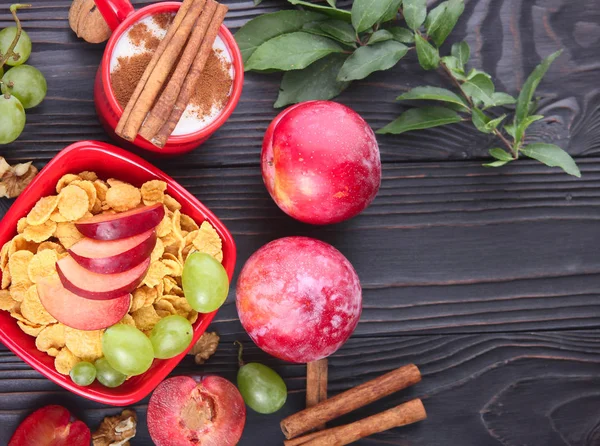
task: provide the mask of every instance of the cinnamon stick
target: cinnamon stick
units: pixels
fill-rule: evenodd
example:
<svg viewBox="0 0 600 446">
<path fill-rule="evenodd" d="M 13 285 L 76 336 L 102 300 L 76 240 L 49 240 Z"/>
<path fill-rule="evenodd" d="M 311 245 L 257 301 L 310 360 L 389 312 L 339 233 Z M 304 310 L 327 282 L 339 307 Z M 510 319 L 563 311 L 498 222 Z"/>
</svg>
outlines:
<svg viewBox="0 0 600 446">
<path fill-rule="evenodd" d="M 148 67 L 153 66 L 153 67 L 137 99 L 132 106 L 128 117 L 122 116 L 121 118 L 124 122 L 122 126 L 118 125 L 116 131 L 117 134 L 127 140 L 133 141 L 137 135 L 142 124 L 163 86 L 175 63 L 180 56 L 181 52 L 189 37 L 192 29 L 204 6 L 206 0 L 192 0 L 192 4 L 160 55 L 156 58 L 156 52 L 152 60 L 157 59 L 155 64 L 150 63 Z M 130 101 L 131 102 L 135 99 L 133 95 Z M 150 70 L 146 69 L 145 74 Z"/>
<path fill-rule="evenodd" d="M 188 42 L 175 70 L 158 100 L 154 105 L 143 124 L 139 133 L 143 137 L 149 141 L 153 138 L 169 117 L 172 111 L 182 86 L 193 62 L 197 55 L 217 6 L 217 3 L 213 0 L 207 0 L 204 8 L 200 16 L 197 20 Z"/>
<path fill-rule="evenodd" d="M 281 428 L 287 439 L 293 438 L 329 421 L 373 402 L 391 394 L 420 382 L 421 374 L 417 366 L 411 364 L 392 371 L 335 396 L 286 418 L 281 423 Z"/>
<path fill-rule="evenodd" d="M 426 419 L 427 417 L 426 411 L 420 399 L 415 399 L 380 413 L 350 424 L 314 433 L 291 440 L 284 441 L 284 446 L 343 446 L 380 432 L 386 431 L 393 428 L 411 424 Z"/>
<path fill-rule="evenodd" d="M 213 44 L 219 32 L 220 27 L 223 22 L 228 9 L 226 5 L 218 4 L 200 49 L 184 82 L 174 107 L 170 116 L 158 132 L 151 142 L 159 147 L 163 147 L 175 128 L 190 101 L 191 96 L 208 58 L 212 50 Z"/>
<path fill-rule="evenodd" d="M 327 399 L 328 367 L 328 360 L 325 358 L 320 360 L 307 363 L 306 401 L 306 407 L 309 408 L 314 406 L 320 402 Z M 316 429 L 321 430 L 325 428 L 325 424 L 320 424 Z"/>
</svg>

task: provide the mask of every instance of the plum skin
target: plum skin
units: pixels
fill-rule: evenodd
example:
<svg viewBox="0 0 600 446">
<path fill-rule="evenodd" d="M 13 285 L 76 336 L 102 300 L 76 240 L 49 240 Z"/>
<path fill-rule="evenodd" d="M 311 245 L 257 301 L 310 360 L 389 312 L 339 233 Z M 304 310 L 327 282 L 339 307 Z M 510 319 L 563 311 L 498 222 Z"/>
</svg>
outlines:
<svg viewBox="0 0 600 446">
<path fill-rule="evenodd" d="M 343 221 L 361 213 L 375 198 L 381 184 L 381 164 L 378 144 L 372 129 L 355 111 L 341 104 L 329 101 L 308 101 L 293 106 L 280 113 L 271 123 L 264 136 L 261 158 L 263 180 L 272 198 L 283 211 L 295 219 L 312 224 L 329 224 Z"/>
<path fill-rule="evenodd" d="M 359 278 L 349 261 L 334 247 L 318 240 L 306 237 L 288 237 L 269 242 L 250 257 L 241 271 L 236 287 L 238 315 L 243 326 L 258 347 L 277 358 L 296 363 L 304 363 L 319 360 L 332 354 L 344 344 L 356 328 L 362 311 L 362 293 Z"/>
</svg>

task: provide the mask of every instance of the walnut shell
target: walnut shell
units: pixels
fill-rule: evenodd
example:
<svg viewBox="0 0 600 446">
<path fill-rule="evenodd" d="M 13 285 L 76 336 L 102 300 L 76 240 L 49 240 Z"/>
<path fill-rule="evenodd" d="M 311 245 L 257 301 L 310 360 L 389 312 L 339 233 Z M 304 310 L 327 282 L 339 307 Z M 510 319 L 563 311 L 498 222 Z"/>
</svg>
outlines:
<svg viewBox="0 0 600 446">
<path fill-rule="evenodd" d="M 96 6 L 94 0 L 74 0 L 69 11 L 69 24 L 73 31 L 81 38 L 90 43 L 101 43 L 107 40 L 110 36 L 112 32 Z"/>
</svg>

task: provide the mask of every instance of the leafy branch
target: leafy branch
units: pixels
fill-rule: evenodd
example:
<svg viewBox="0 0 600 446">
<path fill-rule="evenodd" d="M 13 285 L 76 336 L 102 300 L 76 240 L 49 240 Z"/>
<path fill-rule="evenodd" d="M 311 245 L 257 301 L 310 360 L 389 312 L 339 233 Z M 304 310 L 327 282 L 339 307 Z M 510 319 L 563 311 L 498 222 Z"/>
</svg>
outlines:
<svg viewBox="0 0 600 446">
<path fill-rule="evenodd" d="M 262 15 L 245 24 L 235 36 L 242 53 L 246 71 L 271 72 L 280 70 L 284 73 L 275 107 L 316 99 L 330 99 L 338 95 L 355 80 L 363 79 L 374 72 L 392 68 L 411 50 L 415 49 L 420 66 L 426 70 L 439 70 L 449 78 L 454 90 L 429 86 L 417 87 L 397 97 L 401 101 L 435 101 L 436 105 L 409 109 L 377 132 L 397 134 L 470 120 L 479 132 L 496 136 L 505 147 L 488 151 L 495 160 L 483 165 L 487 167 L 500 167 L 517 159 L 522 155 L 538 160 L 547 165 L 560 167 L 569 174 L 580 177 L 580 171 L 568 153 L 556 145 L 544 143 L 525 144 L 525 133 L 529 126 L 544 117 L 535 113 L 534 92 L 551 64 L 562 52 L 555 52 L 542 61 L 529 76 L 517 99 L 506 93 L 496 91 L 490 75 L 475 68 L 466 69 L 471 54 L 467 42 L 453 43 L 449 56 L 440 56 L 440 48 L 455 27 L 464 10 L 464 0 L 446 0 L 428 12 L 426 0 L 354 0 L 351 11 L 336 8 L 334 0 L 328 0 L 329 6 L 310 3 L 303 0 L 288 0 L 291 4 L 299 6 L 304 10 L 288 10 Z M 512 123 L 506 123 L 507 114 L 490 114 L 490 109 L 514 104 L 516 109 Z M 403 20 L 406 26 L 398 26 Z"/>
</svg>

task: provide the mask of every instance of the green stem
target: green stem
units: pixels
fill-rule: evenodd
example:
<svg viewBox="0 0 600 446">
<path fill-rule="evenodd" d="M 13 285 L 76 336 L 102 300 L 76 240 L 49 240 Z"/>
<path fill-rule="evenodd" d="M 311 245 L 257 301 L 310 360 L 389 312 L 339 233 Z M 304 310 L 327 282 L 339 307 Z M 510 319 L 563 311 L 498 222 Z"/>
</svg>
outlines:
<svg viewBox="0 0 600 446">
<path fill-rule="evenodd" d="M 238 355 L 238 365 L 240 368 L 244 366 L 245 364 L 242 358 L 243 358 L 243 347 L 242 343 L 236 340 L 234 343 L 235 344 L 239 346 Z"/>
<path fill-rule="evenodd" d="M 10 10 L 17 26 L 17 31 L 15 37 L 12 42 L 7 51 L 0 60 L 0 68 L 8 61 L 10 57 L 15 55 L 14 50 L 20 38 L 22 30 L 22 26 L 16 12 L 18 9 L 29 8 L 31 7 L 31 4 L 14 4 L 10 6 Z"/>
<path fill-rule="evenodd" d="M 518 159 L 518 148 L 513 147 L 513 146 L 507 138 L 497 129 L 496 130 L 495 128 L 494 133 L 505 145 L 513 155 L 514 159 Z"/>
</svg>

